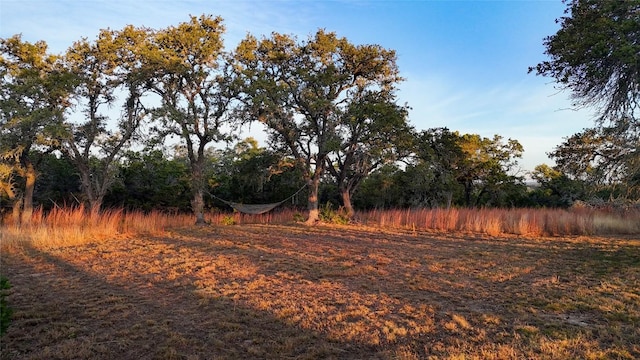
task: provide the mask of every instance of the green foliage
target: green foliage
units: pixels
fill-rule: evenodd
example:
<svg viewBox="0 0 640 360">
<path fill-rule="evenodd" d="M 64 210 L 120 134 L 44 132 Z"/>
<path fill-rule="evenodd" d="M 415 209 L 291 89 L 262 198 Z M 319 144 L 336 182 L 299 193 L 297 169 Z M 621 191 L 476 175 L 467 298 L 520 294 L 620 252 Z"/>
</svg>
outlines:
<svg viewBox="0 0 640 360">
<path fill-rule="evenodd" d="M 556 147 L 554 151 L 548 155 L 557 162 L 557 169 L 572 180 L 581 181 L 584 185 L 584 190 L 588 196 L 599 196 L 604 198 L 634 200 L 640 199 L 640 158 L 637 153 L 639 148 L 634 148 L 634 144 L 627 139 L 621 139 L 612 129 L 605 127 L 591 128 L 566 138 L 564 142 Z"/>
<path fill-rule="evenodd" d="M 129 152 L 125 154 L 126 161 L 122 164 L 118 174 L 119 181 L 107 195 L 104 202 L 108 206 L 116 206 L 131 209 L 146 210 L 159 209 L 185 211 L 189 209 L 189 198 L 190 194 L 188 165 L 180 159 L 167 159 L 161 151 L 153 150 L 145 153 Z"/>
<path fill-rule="evenodd" d="M 229 141 L 232 136 L 221 131 L 224 125 L 230 125 L 236 120 L 231 114 L 233 103 L 237 96 L 236 75 L 223 50 L 222 36 L 225 30 L 221 18 L 203 15 L 199 17 L 191 16 L 190 21 L 154 32 L 146 43 L 140 59 L 144 75 L 148 76 L 144 81 L 145 88 L 160 98 L 160 105 L 152 109 L 155 131 L 158 137 L 177 136 L 185 149 L 190 171 L 190 186 L 192 193 L 191 207 L 196 217 L 196 223 L 204 223 L 205 193 L 207 189 L 207 179 L 205 172 L 207 158 L 206 147 L 212 142 Z"/>
<path fill-rule="evenodd" d="M 596 128 L 587 129 L 568 138 L 549 155 L 557 161 L 560 170 L 573 179 L 584 181 L 587 185 L 587 191 L 593 193 L 608 193 L 610 198 L 633 200 L 640 198 L 640 121 L 638 117 L 640 109 L 640 33 L 640 0 L 621 1 L 611 0 L 564 0 L 567 4 L 566 15 L 557 21 L 561 27 L 555 34 L 544 39 L 544 43 L 549 59 L 528 70 L 539 75 L 551 77 L 564 89 L 570 90 L 574 101 L 574 106 L 594 109 L 597 115 Z"/>
<path fill-rule="evenodd" d="M 304 215 L 298 212 L 295 212 L 293 215 L 293 221 L 296 222 L 304 222 L 305 220 L 305 219 Z"/>
<path fill-rule="evenodd" d="M 354 211 L 351 202 L 351 198 L 364 179 L 376 169 L 386 164 L 391 164 L 407 157 L 411 151 L 414 137 L 414 131 L 408 124 L 408 107 L 396 105 L 393 93 L 381 90 L 374 91 L 359 89 L 354 100 L 345 112 L 343 121 L 338 125 L 337 137 L 340 141 L 340 146 L 328 155 L 327 169 L 336 182 L 341 199 L 348 216 L 352 216 Z"/>
<path fill-rule="evenodd" d="M 235 225 L 236 223 L 235 219 L 233 215 L 226 215 L 228 216 L 224 216 L 221 220 L 221 224 L 226 226 Z"/>
<path fill-rule="evenodd" d="M 309 207 L 311 217 L 318 206 L 318 187 L 329 158 L 329 154 L 340 150 L 343 143 L 340 135 L 352 119 L 358 118 L 365 122 L 366 116 L 351 116 L 363 111 L 362 103 L 369 95 L 381 97 L 374 103 L 389 103 L 397 83 L 402 80 L 397 69 L 395 52 L 376 45 L 355 45 L 331 32 L 320 30 L 306 41 L 299 42 L 293 37 L 276 33 L 270 37 L 259 40 L 251 35 L 241 42 L 235 53 L 235 68 L 240 71 L 245 95 L 243 99 L 243 118 L 247 121 L 259 120 L 266 125 L 273 143 L 291 152 L 298 166 L 302 168 L 305 181 L 309 182 Z M 368 111 L 370 117 L 374 112 Z M 318 219 L 308 219 L 312 222 Z"/>
<path fill-rule="evenodd" d="M 150 34 L 144 29 L 135 29 L 130 26 L 120 31 L 101 30 L 95 41 L 79 40 L 68 49 L 65 55 L 66 63 L 76 82 L 74 90 L 74 99 L 82 114 L 79 121 L 67 121 L 61 136 L 60 148 L 76 167 L 79 175 L 85 200 L 93 211 L 100 210 L 105 196 L 116 181 L 118 170 L 117 161 L 134 139 L 141 124 L 148 116 L 145 106 L 142 102 L 148 90 L 140 80 L 140 61 L 138 55 L 143 44 Z M 109 112 L 113 108 L 121 108 L 116 112 Z"/>
<path fill-rule="evenodd" d="M 401 182 L 400 178 L 406 173 L 395 165 L 384 165 L 363 180 L 358 192 L 354 196 L 354 204 L 356 208 L 363 209 L 385 209 L 403 207 L 404 195 L 406 189 L 400 186 Z"/>
<path fill-rule="evenodd" d="M 47 43 L 42 41 L 31 43 L 22 41 L 20 34 L 7 39 L 0 39 L 0 161 L 5 169 L 9 167 L 14 174 L 0 179 L 1 192 L 14 199 L 14 210 L 21 211 L 22 222 L 30 222 L 33 208 L 33 197 L 37 174 L 37 165 L 40 160 L 39 155 L 53 150 L 58 144 L 58 135 L 63 129 L 64 113 L 70 106 L 71 91 L 74 85 L 73 78 L 65 68 L 60 57 L 47 53 Z M 22 176 L 23 182 L 14 181 L 13 175 Z M 20 188 L 15 187 L 19 182 Z"/>
<path fill-rule="evenodd" d="M 349 223 L 350 220 L 343 208 L 334 209 L 334 205 L 330 202 L 328 202 L 319 208 L 319 214 L 320 220 L 327 223 L 338 224 L 344 225 Z"/>
<path fill-rule="evenodd" d="M 75 204 L 81 187 L 76 167 L 65 157 L 52 154 L 48 154 L 43 156 L 38 166 L 38 170 L 41 175 L 36 184 L 34 195 L 34 205 L 49 209 L 56 206 L 62 207 L 66 205 Z"/>
<path fill-rule="evenodd" d="M 258 146 L 257 141 L 251 137 L 236 143 L 234 147 L 225 150 L 217 151 L 212 159 L 212 170 L 208 175 L 210 179 L 210 191 L 217 196 L 224 199 L 240 203 L 254 204 L 279 202 L 297 190 L 303 185 L 301 171 L 294 166 L 294 162 L 290 157 L 278 152 Z M 296 205 L 300 198 L 293 199 L 293 205 Z"/>
<path fill-rule="evenodd" d="M 5 297 L 7 296 L 6 290 L 10 289 L 10 284 L 7 278 L 3 276 L 0 276 L 0 336 L 4 335 L 10 323 L 12 311 L 13 310 L 9 307 Z"/>
<path fill-rule="evenodd" d="M 564 0 L 567 4 L 566 15 L 559 20 L 560 28 L 555 34 L 544 39 L 545 52 L 551 59 L 529 69 L 540 75 L 552 77 L 561 85 L 570 90 L 577 105 L 593 107 L 599 112 L 601 120 L 608 119 L 615 123 L 633 115 L 640 105 L 640 32 L 640 1 L 636 0 L 623 1 L 611 0 Z"/>
</svg>

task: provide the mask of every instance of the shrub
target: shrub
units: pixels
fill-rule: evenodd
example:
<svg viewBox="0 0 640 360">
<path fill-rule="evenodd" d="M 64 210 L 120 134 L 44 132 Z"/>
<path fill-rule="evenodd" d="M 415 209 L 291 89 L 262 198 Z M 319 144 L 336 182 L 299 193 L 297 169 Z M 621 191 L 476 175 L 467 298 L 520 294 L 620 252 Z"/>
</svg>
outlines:
<svg viewBox="0 0 640 360">
<path fill-rule="evenodd" d="M 233 215 L 227 215 L 222 218 L 221 223 L 223 225 L 235 225 L 236 223 L 236 221 Z"/>
<path fill-rule="evenodd" d="M 342 208 L 334 211 L 333 206 L 330 202 L 328 202 L 319 209 L 319 216 L 321 221 L 334 224 L 339 224 L 344 225 L 349 223 L 349 219 Z"/>
</svg>

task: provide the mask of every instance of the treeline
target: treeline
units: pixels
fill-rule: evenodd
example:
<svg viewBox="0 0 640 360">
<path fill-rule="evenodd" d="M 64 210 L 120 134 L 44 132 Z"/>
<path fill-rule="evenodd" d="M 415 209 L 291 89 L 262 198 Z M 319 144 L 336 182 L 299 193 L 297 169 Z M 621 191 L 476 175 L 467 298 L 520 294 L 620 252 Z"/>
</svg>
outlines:
<svg viewBox="0 0 640 360">
<path fill-rule="evenodd" d="M 578 201 L 600 206 L 617 194 L 615 186 L 600 189 L 580 180 L 574 180 L 543 164 L 532 173 L 537 182 L 526 182 L 524 176 L 509 175 L 522 149 L 516 141 L 504 142 L 499 136 L 489 139 L 470 134 L 463 135 L 443 129 L 431 129 L 416 135 L 416 144 L 420 145 L 413 156 L 405 159 L 405 163 L 383 165 L 362 181 L 353 198 L 353 205 L 358 210 L 404 208 L 482 207 L 543 207 L 566 208 Z M 205 193 L 205 208 L 232 211 L 221 199 L 240 203 L 255 204 L 275 203 L 287 198 L 306 185 L 291 156 L 260 146 L 255 139 L 247 138 L 228 148 L 207 150 L 205 173 L 207 181 Z M 189 166 L 183 150 L 178 147 L 170 150 L 125 151 L 115 171 L 114 182 L 104 197 L 104 207 L 146 211 L 191 212 L 191 186 Z M 45 154 L 38 165 L 40 173 L 34 192 L 34 204 L 47 210 L 56 207 L 64 208 L 85 203 L 77 170 L 68 158 L 54 154 Z M 336 182 L 328 175 L 321 184 L 319 203 L 334 210 L 344 206 Z M 302 209 L 306 207 L 308 191 L 304 188 L 299 194 L 281 206 Z M 7 211 L 12 206 L 6 195 L 1 201 Z"/>
<path fill-rule="evenodd" d="M 63 54 L 49 54 L 45 42 L 28 43 L 18 35 L 0 41 L 0 200 L 4 211 L 11 211 L 15 221 L 29 222 L 35 206 L 53 207 L 83 203 L 94 213 L 105 206 L 132 209 L 162 209 L 194 212 L 197 223 L 203 223 L 205 208 L 225 205 L 219 199 L 248 203 L 278 202 L 306 186 L 292 201 L 292 205 L 308 208 L 308 223 L 319 221 L 319 206 L 326 203 L 342 206 L 348 218 L 359 208 L 482 206 L 571 206 L 576 200 L 634 202 L 640 198 L 637 122 L 627 98 L 637 104 L 636 91 L 623 98 L 612 125 L 596 127 L 570 137 L 550 154 L 559 166 L 539 165 L 532 174 L 518 173 L 517 162 L 524 150 L 517 140 L 458 133 L 445 128 L 416 131 L 408 118 L 409 104 L 397 104 L 396 89 L 402 80 L 394 51 L 372 44 L 358 45 L 323 29 L 303 40 L 277 32 L 259 39 L 249 34 L 231 51 L 225 50 L 222 38 L 225 28 L 220 17 L 203 15 L 163 29 L 128 26 L 120 30 L 102 29 L 95 40 L 79 39 Z M 264 126 L 268 146 L 261 149 L 254 140 L 239 140 L 237 130 L 247 126 Z M 538 74 L 553 75 L 549 62 L 537 67 Z M 537 181 L 534 188 L 524 183 L 526 174 Z M 637 79 L 630 75 L 630 90 Z"/>
</svg>

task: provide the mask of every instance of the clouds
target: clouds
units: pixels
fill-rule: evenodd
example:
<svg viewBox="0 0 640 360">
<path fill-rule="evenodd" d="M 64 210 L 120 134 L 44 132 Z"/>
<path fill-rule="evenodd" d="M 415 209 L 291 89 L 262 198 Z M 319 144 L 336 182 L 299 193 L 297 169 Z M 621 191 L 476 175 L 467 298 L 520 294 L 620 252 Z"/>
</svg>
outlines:
<svg viewBox="0 0 640 360">
<path fill-rule="evenodd" d="M 406 101 L 412 108 L 410 115 L 413 124 L 420 130 L 435 127 L 444 127 L 464 133 L 473 133 L 488 137 L 498 134 L 506 138 L 516 139 L 524 146 L 525 152 L 520 164 L 526 170 L 532 170 L 537 165 L 542 163 L 553 164 L 546 155 L 566 137 L 593 124 L 593 114 L 586 110 L 569 110 L 568 93 L 558 91 L 531 74 L 530 78 L 515 82 L 468 86 L 440 77 L 422 78 L 413 76 L 403 85 L 399 94 L 400 101 Z"/>
<path fill-rule="evenodd" d="M 172 1 L 31 0 L 3 1 L 0 22 L 0 38 L 22 33 L 25 41 L 45 40 L 53 53 L 62 53 L 75 41 L 85 37 L 92 41 L 102 28 L 119 29 L 129 24 L 159 29 L 188 21 L 190 15 L 209 14 L 222 17 L 227 30 L 224 39 L 227 50 L 232 50 L 247 33 L 260 37 L 276 32 L 296 35 L 302 39 L 322 28 L 333 31 L 357 44 L 373 43 L 397 51 L 401 75 L 408 80 L 402 84 L 398 100 L 411 106 L 410 121 L 419 129 L 442 127 L 489 137 L 497 134 L 520 141 L 525 147 L 524 159 L 520 162 L 528 171 L 541 162 L 551 163 L 545 155 L 563 139 L 593 124 L 591 112 L 564 110 L 570 107 L 567 93 L 558 93 L 546 80 L 527 73 L 527 68 L 544 59 L 542 39 L 557 30 L 554 19 L 563 15 L 564 4 L 557 2 L 527 1 L 474 2 L 454 1 L 304 1 L 300 0 Z"/>
</svg>

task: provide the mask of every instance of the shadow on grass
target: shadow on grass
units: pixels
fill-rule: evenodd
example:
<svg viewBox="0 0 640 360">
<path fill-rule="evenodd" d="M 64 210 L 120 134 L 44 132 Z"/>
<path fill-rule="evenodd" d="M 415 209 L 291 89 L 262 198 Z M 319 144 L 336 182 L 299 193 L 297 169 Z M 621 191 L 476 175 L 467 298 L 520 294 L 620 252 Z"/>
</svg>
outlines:
<svg viewBox="0 0 640 360">
<path fill-rule="evenodd" d="M 640 331 L 634 326 L 640 313 L 637 290 L 640 252 L 637 245 L 508 239 L 466 238 L 454 236 L 416 236 L 370 231 L 282 226 L 249 225 L 178 230 L 166 237 L 157 236 L 50 251 L 29 249 L 23 259 L 11 258 L 15 289 L 10 301 L 20 304 L 14 332 L 6 338 L 1 359 L 20 358 L 88 358 L 405 358 L 480 356 L 487 358 L 582 358 L 591 356 L 629 358 L 640 356 Z"/>
<path fill-rule="evenodd" d="M 519 357 L 539 354 L 543 347 L 551 348 L 549 356 L 582 357 L 591 354 L 605 354 L 633 358 L 640 354 L 640 332 L 634 325 L 640 318 L 639 298 L 634 286 L 640 277 L 640 255 L 638 244 L 595 239 L 585 243 L 575 239 L 536 240 L 530 239 L 466 238 L 458 236 L 412 236 L 342 229 L 334 230 L 268 226 L 246 226 L 180 231 L 177 237 L 153 239 L 168 245 L 185 247 L 213 256 L 224 256 L 251 269 L 245 278 L 239 278 L 227 288 L 247 303 L 258 297 L 272 313 L 285 306 L 290 307 L 288 315 L 304 327 L 314 326 L 313 314 L 322 313 L 329 325 L 325 330 L 331 338 L 350 338 L 366 344 L 389 345 L 410 344 L 415 354 L 422 356 L 455 352 L 472 354 L 487 343 L 507 343 Z M 295 296 L 296 300 L 285 303 L 270 297 L 278 292 Z M 279 277 L 293 284 L 294 290 L 273 279 Z M 490 345 L 485 350 L 498 354 L 500 350 Z M 295 310 L 303 307 L 312 309 L 306 312 Z M 349 321 L 350 329 L 343 323 Z"/>
<path fill-rule="evenodd" d="M 97 276 L 51 253 L 27 247 L 21 257 L 3 255 L 3 269 L 11 278 L 14 287 L 9 299 L 14 311 L 14 318 L 8 333 L 2 339 L 1 359 L 234 359 L 257 358 L 374 358 L 378 350 L 362 344 L 329 340 L 319 333 L 292 326 L 266 312 L 243 306 L 229 297 L 210 297 L 195 295 L 193 285 L 180 286 L 171 281 L 151 281 L 143 276 L 136 278 L 118 279 L 117 269 L 113 269 L 113 273 Z"/>
</svg>

